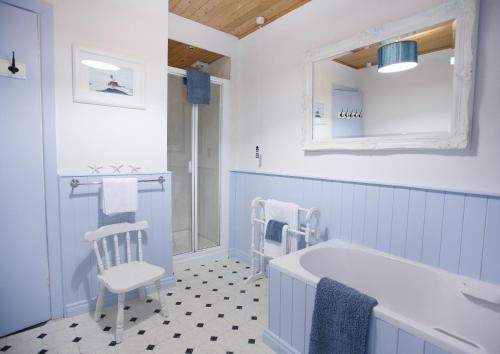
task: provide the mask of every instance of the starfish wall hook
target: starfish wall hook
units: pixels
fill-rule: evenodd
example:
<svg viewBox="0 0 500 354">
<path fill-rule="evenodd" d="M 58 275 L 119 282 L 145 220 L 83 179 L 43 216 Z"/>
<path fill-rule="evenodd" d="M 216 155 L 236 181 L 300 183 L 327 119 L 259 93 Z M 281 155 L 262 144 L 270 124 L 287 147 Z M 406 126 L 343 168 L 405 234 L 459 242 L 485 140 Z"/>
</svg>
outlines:
<svg viewBox="0 0 500 354">
<path fill-rule="evenodd" d="M 110 165 L 108 166 L 112 168 L 114 173 L 121 173 L 120 169 L 124 167 L 124 165 L 122 164 L 117 164 L 113 165 Z"/>
<path fill-rule="evenodd" d="M 91 171 L 92 174 L 99 174 L 101 169 L 103 168 L 103 166 L 99 166 L 96 164 L 92 165 L 88 165 L 88 167 Z"/>
<path fill-rule="evenodd" d="M 143 167 L 139 166 L 129 165 L 127 166 L 131 169 L 131 173 L 138 172 L 139 172 L 139 170 Z"/>
</svg>

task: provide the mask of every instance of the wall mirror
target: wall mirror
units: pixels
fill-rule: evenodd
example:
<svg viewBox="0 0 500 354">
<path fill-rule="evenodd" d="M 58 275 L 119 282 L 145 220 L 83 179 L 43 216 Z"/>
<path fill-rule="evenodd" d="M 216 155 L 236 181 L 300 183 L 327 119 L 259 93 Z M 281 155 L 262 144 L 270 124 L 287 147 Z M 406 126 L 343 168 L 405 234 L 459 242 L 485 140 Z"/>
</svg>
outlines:
<svg viewBox="0 0 500 354">
<path fill-rule="evenodd" d="M 414 16 L 367 30 L 349 39 L 308 52 L 306 59 L 306 116 L 303 146 L 305 151 L 320 150 L 424 149 L 464 149 L 468 146 L 470 125 L 472 112 L 474 63 L 479 2 L 475 0 L 454 0 Z"/>
</svg>

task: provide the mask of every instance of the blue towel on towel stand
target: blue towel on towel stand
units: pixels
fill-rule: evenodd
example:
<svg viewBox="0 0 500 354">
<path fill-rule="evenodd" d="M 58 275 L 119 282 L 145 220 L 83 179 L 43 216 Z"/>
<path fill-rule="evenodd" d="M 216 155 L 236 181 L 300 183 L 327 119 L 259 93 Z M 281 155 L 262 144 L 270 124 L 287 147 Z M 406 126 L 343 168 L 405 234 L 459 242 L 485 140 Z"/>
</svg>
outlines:
<svg viewBox="0 0 500 354">
<path fill-rule="evenodd" d="M 279 243 L 283 242 L 282 241 L 282 237 L 283 227 L 288 224 L 275 220 L 269 220 L 267 224 L 265 236 L 265 239 Z"/>
<path fill-rule="evenodd" d="M 375 299 L 356 290 L 329 278 L 322 278 L 317 286 L 315 300 L 310 338 L 309 354 L 365 354 L 367 350 L 367 343 L 369 323 L 373 307 L 378 303 Z"/>
<path fill-rule="evenodd" d="M 187 99 L 190 104 L 203 104 L 207 105 L 210 104 L 210 75 L 207 73 L 199 71 L 189 69 L 187 72 Z"/>
</svg>

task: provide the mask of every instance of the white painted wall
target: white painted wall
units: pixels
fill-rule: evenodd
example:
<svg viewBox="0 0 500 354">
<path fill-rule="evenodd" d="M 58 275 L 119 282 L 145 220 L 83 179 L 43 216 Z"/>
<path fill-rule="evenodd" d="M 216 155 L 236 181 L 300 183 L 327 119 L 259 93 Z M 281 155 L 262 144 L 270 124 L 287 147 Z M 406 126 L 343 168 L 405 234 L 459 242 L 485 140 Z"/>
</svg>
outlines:
<svg viewBox="0 0 500 354">
<path fill-rule="evenodd" d="M 58 166 L 59 174 L 77 174 L 90 172 L 87 164 L 98 164 L 106 167 L 102 172 L 112 172 L 108 165 L 116 163 L 130 164 L 142 166 L 141 172 L 165 171 L 167 167 L 167 75 L 168 1 L 160 0 L 137 1 L 133 0 L 48 0 L 54 7 L 56 116 L 57 124 Z M 77 44 L 137 59 L 144 62 L 146 66 L 146 110 L 140 110 L 76 103 L 72 100 L 72 44 Z M 130 172 L 127 168 L 122 172 Z"/>
<path fill-rule="evenodd" d="M 489 193 L 500 193 L 500 101 L 497 96 L 500 91 L 500 67 L 497 59 L 500 55 L 500 43 L 497 38 L 500 31 L 500 2 L 493 0 L 481 0 L 481 7 L 476 79 L 476 96 L 471 150 L 461 152 L 392 152 L 318 153 L 304 154 L 300 145 L 304 116 L 303 105 L 305 75 L 304 70 L 305 51 L 350 37 L 360 31 L 385 22 L 402 18 L 439 4 L 441 0 L 384 0 L 376 1 L 348 0 L 314 0 L 260 30 L 239 41 L 235 92 L 237 96 L 233 126 L 232 168 L 360 181 L 413 185 L 435 188 L 467 190 Z M 260 169 L 254 156 L 255 144 L 263 147 L 263 165 Z"/>
</svg>

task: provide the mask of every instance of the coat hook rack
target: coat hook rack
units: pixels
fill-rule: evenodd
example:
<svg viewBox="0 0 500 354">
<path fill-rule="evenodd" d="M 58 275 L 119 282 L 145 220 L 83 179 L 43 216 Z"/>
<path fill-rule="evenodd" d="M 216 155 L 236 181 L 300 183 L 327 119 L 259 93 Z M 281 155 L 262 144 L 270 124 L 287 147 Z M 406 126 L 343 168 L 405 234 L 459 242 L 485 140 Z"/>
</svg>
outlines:
<svg viewBox="0 0 500 354">
<path fill-rule="evenodd" d="M 337 118 L 351 119 L 362 118 L 363 118 L 362 111 L 364 110 L 360 109 L 356 109 L 352 108 L 353 109 L 346 108 L 345 112 L 342 106 L 341 111 L 340 111 L 337 112 Z"/>
<path fill-rule="evenodd" d="M 15 75 L 18 71 L 19 73 L 19 69 L 20 68 L 16 67 L 15 57 L 15 53 L 16 52 L 12 51 L 12 55 L 11 64 L 8 68 L 8 69 L 11 73 Z"/>
</svg>

